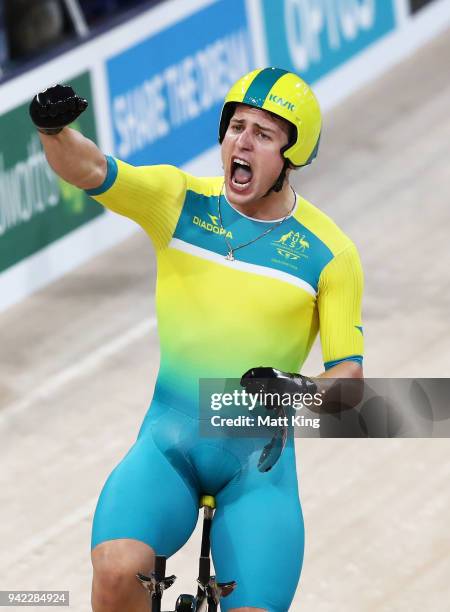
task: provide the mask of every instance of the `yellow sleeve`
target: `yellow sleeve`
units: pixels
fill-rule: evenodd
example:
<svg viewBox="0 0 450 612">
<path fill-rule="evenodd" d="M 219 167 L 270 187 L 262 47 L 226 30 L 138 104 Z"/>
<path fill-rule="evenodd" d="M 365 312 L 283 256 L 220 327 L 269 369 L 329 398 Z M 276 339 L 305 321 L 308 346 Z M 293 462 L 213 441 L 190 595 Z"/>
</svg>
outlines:
<svg viewBox="0 0 450 612">
<path fill-rule="evenodd" d="M 363 274 L 359 256 L 355 245 L 351 244 L 330 261 L 322 271 L 319 279 L 318 306 L 321 344 L 325 369 L 329 369 L 338 363 L 348 360 L 355 361 L 362 364 L 363 354 L 363 331 L 361 321 L 361 307 L 363 288 Z"/>
<path fill-rule="evenodd" d="M 151 238 L 156 250 L 160 250 L 168 245 L 175 229 L 186 196 L 186 175 L 179 169 L 173 166 L 164 165 L 135 167 L 112 157 L 107 156 L 107 175 L 103 184 L 95 189 L 87 190 L 88 194 L 108 209 L 128 217 L 140 224 Z"/>
</svg>

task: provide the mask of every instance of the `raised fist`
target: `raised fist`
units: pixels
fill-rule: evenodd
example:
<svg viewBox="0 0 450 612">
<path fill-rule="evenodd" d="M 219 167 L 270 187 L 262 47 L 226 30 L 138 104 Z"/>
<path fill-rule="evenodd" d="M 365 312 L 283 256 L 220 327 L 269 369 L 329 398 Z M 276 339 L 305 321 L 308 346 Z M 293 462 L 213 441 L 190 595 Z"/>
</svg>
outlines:
<svg viewBox="0 0 450 612">
<path fill-rule="evenodd" d="M 88 106 L 87 100 L 76 95 L 72 87 L 58 84 L 49 88 L 35 96 L 30 104 L 29 111 L 32 120 L 38 130 L 46 134 L 57 134 L 66 126 L 73 122 Z"/>
</svg>

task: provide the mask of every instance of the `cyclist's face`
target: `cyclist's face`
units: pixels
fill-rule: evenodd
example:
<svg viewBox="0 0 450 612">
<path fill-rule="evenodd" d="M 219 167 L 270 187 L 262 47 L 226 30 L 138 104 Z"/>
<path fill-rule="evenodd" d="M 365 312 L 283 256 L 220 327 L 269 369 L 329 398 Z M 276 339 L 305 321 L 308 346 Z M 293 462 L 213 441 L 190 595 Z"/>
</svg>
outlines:
<svg viewBox="0 0 450 612">
<path fill-rule="evenodd" d="M 289 126 L 287 122 L 274 117 L 266 111 L 249 107 L 245 105 L 238 105 L 231 119 L 221 147 L 222 160 L 224 169 L 227 196 L 232 203 L 243 205 L 262 198 L 273 185 L 277 179 L 283 167 L 284 160 L 280 153 L 280 149 L 287 144 L 289 135 Z"/>
</svg>

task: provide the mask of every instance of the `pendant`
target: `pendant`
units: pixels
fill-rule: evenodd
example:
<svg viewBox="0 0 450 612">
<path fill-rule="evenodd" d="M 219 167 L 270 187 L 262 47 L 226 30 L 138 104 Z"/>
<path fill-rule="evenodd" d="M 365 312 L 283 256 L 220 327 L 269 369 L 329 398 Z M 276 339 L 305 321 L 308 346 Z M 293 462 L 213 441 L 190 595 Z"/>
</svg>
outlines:
<svg viewBox="0 0 450 612">
<path fill-rule="evenodd" d="M 231 251 L 229 251 L 226 257 L 226 260 L 230 261 L 234 261 L 235 259 L 233 255 L 233 252 Z"/>
</svg>

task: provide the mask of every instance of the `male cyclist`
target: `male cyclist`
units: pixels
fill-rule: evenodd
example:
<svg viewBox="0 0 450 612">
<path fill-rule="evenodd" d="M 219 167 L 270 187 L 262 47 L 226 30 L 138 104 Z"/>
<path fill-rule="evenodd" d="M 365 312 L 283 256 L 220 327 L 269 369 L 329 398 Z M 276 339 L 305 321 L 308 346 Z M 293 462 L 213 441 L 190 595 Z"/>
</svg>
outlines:
<svg viewBox="0 0 450 612">
<path fill-rule="evenodd" d="M 258 373 L 258 366 L 274 366 L 274 377 L 300 370 L 320 329 L 326 377 L 362 377 L 362 343 L 361 312 L 362 274 L 357 251 L 350 239 L 325 215 L 295 192 L 288 182 L 291 169 L 309 164 L 317 154 L 321 125 L 320 108 L 310 88 L 296 75 L 274 67 L 248 73 L 231 88 L 223 106 L 219 130 L 224 177 L 198 179 L 172 166 L 134 167 L 102 153 L 93 142 L 66 126 L 87 106 L 70 88 L 57 86 L 35 96 L 30 108 L 50 165 L 63 179 L 79 187 L 108 208 L 136 220 L 149 235 L 155 247 L 158 264 L 157 308 L 161 363 L 152 403 L 134 446 L 109 476 L 101 494 L 94 519 L 92 542 L 93 580 L 92 603 L 95 612 L 143 612 L 148 609 L 147 597 L 134 574 L 151 572 L 155 553 L 169 557 L 185 543 L 196 525 L 200 494 L 215 495 L 218 505 L 212 528 L 212 553 L 218 582 L 237 580 L 237 589 L 220 604 L 226 612 L 286 612 L 292 601 L 301 571 L 304 542 L 293 443 L 291 436 L 281 457 L 269 472 L 257 470 L 261 449 L 260 439 L 213 439 L 199 436 L 198 392 L 199 378 L 250 378 Z"/>
</svg>

